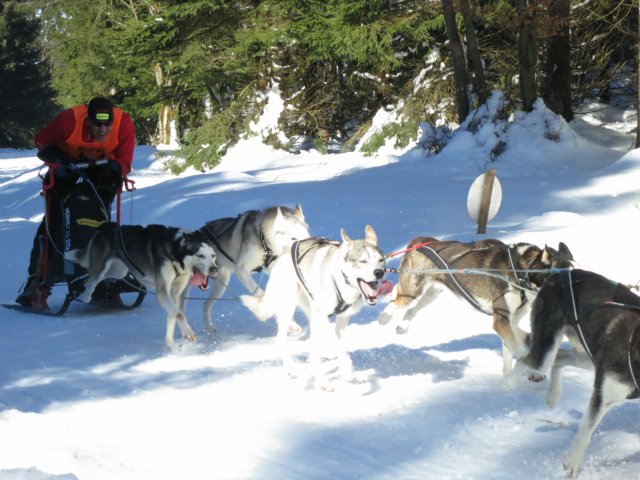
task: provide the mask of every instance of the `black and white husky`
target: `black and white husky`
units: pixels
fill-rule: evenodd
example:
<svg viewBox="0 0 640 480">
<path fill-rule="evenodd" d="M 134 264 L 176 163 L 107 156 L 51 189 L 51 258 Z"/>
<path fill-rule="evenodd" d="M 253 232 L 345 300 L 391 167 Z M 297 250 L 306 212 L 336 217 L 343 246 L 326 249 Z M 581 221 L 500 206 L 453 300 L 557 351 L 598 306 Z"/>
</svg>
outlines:
<svg viewBox="0 0 640 480">
<path fill-rule="evenodd" d="M 121 226 L 115 223 L 109 222 L 101 225 L 90 240 L 86 248 L 67 252 L 64 258 L 79 264 L 87 270 L 88 276 L 84 285 L 84 291 L 78 296 L 79 300 L 88 303 L 96 286 L 105 278 L 122 279 L 130 272 L 139 282 L 149 289 L 156 292 L 157 300 L 167 313 L 166 345 L 170 349 L 174 347 L 174 335 L 176 320 L 184 340 L 191 341 L 195 340 L 195 335 L 180 307 L 180 296 L 190 282 L 205 291 L 208 287 L 208 279 L 217 273 L 216 253 L 212 244 L 200 231 L 186 231 L 178 228 L 159 225 L 139 226 L 127 225 Z"/>
<path fill-rule="evenodd" d="M 551 369 L 550 385 L 546 397 L 547 405 L 554 407 L 561 394 L 561 369 L 568 365 L 595 370 L 594 386 L 590 401 L 572 445 L 565 455 L 564 466 L 569 478 L 577 478 L 584 454 L 599 423 L 610 408 L 626 399 L 637 398 L 640 394 L 640 298 L 626 287 L 595 273 L 582 270 L 574 270 L 555 274 L 543 286 L 533 304 L 531 315 L 531 336 L 529 353 L 519 360 L 513 370 L 504 379 L 505 386 L 512 387 L 526 374 L 545 374 Z M 573 348 L 560 348 L 565 335 Z"/>
<path fill-rule="evenodd" d="M 252 277 L 252 273 L 262 271 L 269 272 L 273 261 L 284 253 L 288 253 L 293 242 L 310 236 L 301 206 L 298 204 L 294 209 L 284 206 L 275 206 L 262 210 L 249 210 L 236 217 L 218 219 L 208 222 L 199 230 L 213 243 L 217 252 L 217 260 L 218 272 L 215 283 L 203 307 L 205 326 L 207 330 L 214 330 L 211 313 L 214 303 L 223 296 L 228 286 L 232 273 L 234 273 L 245 288 L 254 295 L 261 296 L 264 292 Z M 298 326 L 293 322 L 292 327 Z"/>
<path fill-rule="evenodd" d="M 498 240 L 490 239 L 466 243 L 455 241 L 443 241 L 430 237 L 418 237 L 410 242 L 402 259 L 393 299 L 381 314 L 378 320 L 383 325 L 392 320 L 397 323 L 396 332 L 407 333 L 411 319 L 424 308 L 436 299 L 443 289 L 447 288 L 460 298 L 467 300 L 474 308 L 493 317 L 493 328 L 503 341 L 503 373 L 512 370 L 513 356 L 520 357 L 526 353 L 527 333 L 518 327 L 521 318 L 529 311 L 531 302 L 549 274 L 549 268 L 571 268 L 573 257 L 565 244 L 560 243 L 558 250 L 548 247 L 542 249 L 529 243 L 519 243 L 509 246 Z"/>
<path fill-rule="evenodd" d="M 309 321 L 310 335 L 310 362 L 315 369 L 315 379 L 323 383 L 321 388 L 329 388 L 321 368 L 319 344 L 325 343 L 332 348 L 339 364 L 339 372 L 344 380 L 349 380 L 353 374 L 351 360 L 340 340 L 343 331 L 352 316 L 364 306 L 376 304 L 380 285 L 384 284 L 385 262 L 384 257 L 378 246 L 377 237 L 373 228 L 367 224 L 364 239 L 353 240 L 341 229 L 342 242 L 314 237 L 296 242 L 291 246 L 291 255 L 283 255 L 275 261 L 263 297 L 241 296 L 242 301 L 259 319 L 266 320 L 274 315 L 278 325 L 277 340 L 284 365 L 292 375 L 293 360 L 285 348 L 287 329 L 297 307 L 304 311 Z M 335 316 L 335 333 L 331 332 L 330 316 Z"/>
</svg>

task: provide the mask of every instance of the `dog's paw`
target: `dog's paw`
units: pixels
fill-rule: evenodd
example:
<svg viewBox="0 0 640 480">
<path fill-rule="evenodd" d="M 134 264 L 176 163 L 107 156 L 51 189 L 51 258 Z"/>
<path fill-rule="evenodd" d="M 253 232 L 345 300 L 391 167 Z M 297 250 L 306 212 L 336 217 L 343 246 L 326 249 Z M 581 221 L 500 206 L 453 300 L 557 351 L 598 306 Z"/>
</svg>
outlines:
<svg viewBox="0 0 640 480">
<path fill-rule="evenodd" d="M 545 380 L 546 376 L 543 374 L 533 372 L 528 375 L 528 379 L 530 382 L 539 383 Z"/>
<path fill-rule="evenodd" d="M 323 383 L 319 385 L 319 390 L 323 392 L 329 392 L 331 393 L 335 391 L 335 390 L 334 386 L 328 383 Z"/>
<path fill-rule="evenodd" d="M 389 323 L 392 317 L 391 314 L 390 314 L 385 311 L 383 311 L 378 318 L 378 323 L 381 325 L 385 325 Z"/>
<path fill-rule="evenodd" d="M 182 336 L 184 341 L 192 343 L 196 341 L 197 337 L 194 332 L 190 333 L 188 333 Z"/>
<path fill-rule="evenodd" d="M 553 384 L 547 392 L 545 396 L 545 401 L 547 404 L 549 408 L 554 408 L 558 401 L 561 395 L 561 387 L 553 388 Z"/>
<path fill-rule="evenodd" d="M 294 321 L 292 319 L 290 323 L 287 330 L 289 334 L 294 335 L 299 335 L 301 334 L 303 330 L 301 326 Z"/>
<path fill-rule="evenodd" d="M 216 328 L 215 327 L 212 323 L 206 323 L 204 326 L 205 331 L 209 334 L 212 334 L 217 332 Z"/>
<path fill-rule="evenodd" d="M 568 478 L 572 479 L 577 479 L 578 477 L 581 461 L 582 463 L 582 455 L 574 451 L 574 448 L 571 448 L 565 455 L 563 466 Z"/>
<path fill-rule="evenodd" d="M 398 325 L 396 328 L 396 333 L 402 335 L 408 333 L 409 328 L 407 323 L 406 327 L 405 325 Z"/>
</svg>

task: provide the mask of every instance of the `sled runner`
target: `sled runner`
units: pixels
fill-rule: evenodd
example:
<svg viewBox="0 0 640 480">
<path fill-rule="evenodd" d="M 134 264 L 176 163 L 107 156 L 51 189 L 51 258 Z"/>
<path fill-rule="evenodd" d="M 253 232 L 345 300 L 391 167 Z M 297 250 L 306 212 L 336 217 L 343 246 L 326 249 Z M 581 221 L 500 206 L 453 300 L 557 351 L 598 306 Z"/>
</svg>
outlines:
<svg viewBox="0 0 640 480">
<path fill-rule="evenodd" d="M 5 308 L 53 316 L 60 316 L 64 314 L 73 300 L 84 290 L 83 284 L 87 274 L 86 270 L 77 264 L 64 259 L 64 253 L 72 249 L 85 248 L 96 229 L 103 223 L 111 220 L 111 213 L 109 207 L 105 205 L 95 186 L 88 178 L 87 172 L 102 168 L 107 168 L 111 160 L 102 159 L 64 165 L 59 163 L 45 162 L 49 172 L 45 175 L 40 175 L 43 181 L 42 194 L 45 200 L 45 213 L 43 225 L 38 231 L 36 240 L 39 244 L 39 255 L 35 277 L 36 285 L 31 307 L 18 304 L 3 304 Z M 142 302 L 146 294 L 146 288 L 129 275 L 123 279 L 115 281 L 105 279 L 96 289 L 97 294 L 90 304 L 97 307 L 122 308 L 129 309 L 138 307 Z M 55 285 L 67 284 L 68 290 L 60 307 L 48 308 L 47 300 Z M 116 193 L 117 205 L 117 217 L 116 222 L 120 224 L 121 198 L 122 187 Z M 131 293 L 135 299 L 127 305 L 120 300 L 120 293 Z M 63 178 L 65 183 L 73 183 L 62 192 L 56 192 L 57 183 L 63 183 Z M 123 183 L 127 191 L 132 191 L 134 182 L 125 177 Z"/>
</svg>

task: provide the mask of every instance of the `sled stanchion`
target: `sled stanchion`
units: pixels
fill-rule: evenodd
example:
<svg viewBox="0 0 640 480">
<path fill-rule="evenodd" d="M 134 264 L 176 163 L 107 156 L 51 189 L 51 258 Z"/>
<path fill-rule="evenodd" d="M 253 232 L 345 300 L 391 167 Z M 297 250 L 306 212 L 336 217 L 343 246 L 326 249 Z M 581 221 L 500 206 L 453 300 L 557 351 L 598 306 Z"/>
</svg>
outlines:
<svg viewBox="0 0 640 480">
<path fill-rule="evenodd" d="M 487 171 L 484 179 L 482 193 L 479 215 L 477 233 L 482 234 L 486 233 L 486 228 L 493 189 L 493 186 L 496 172 L 493 168 L 492 170 Z"/>
<path fill-rule="evenodd" d="M 116 223 L 121 224 L 121 195 L 122 189 L 120 188 L 117 193 L 117 198 L 116 203 L 117 201 L 116 214 Z"/>
</svg>

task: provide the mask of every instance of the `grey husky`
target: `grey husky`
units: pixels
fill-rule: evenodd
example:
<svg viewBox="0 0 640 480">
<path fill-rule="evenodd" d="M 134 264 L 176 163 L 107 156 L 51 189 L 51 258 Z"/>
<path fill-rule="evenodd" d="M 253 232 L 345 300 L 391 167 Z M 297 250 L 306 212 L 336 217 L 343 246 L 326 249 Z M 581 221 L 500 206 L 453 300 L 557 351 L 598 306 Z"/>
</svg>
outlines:
<svg viewBox="0 0 640 480">
<path fill-rule="evenodd" d="M 518 327 L 521 318 L 529 311 L 532 300 L 550 273 L 539 271 L 554 268 L 567 268 L 572 266 L 573 257 L 565 244 L 560 242 L 558 251 L 547 246 L 543 249 L 531 244 L 519 243 L 509 246 L 496 239 L 489 239 L 466 243 L 458 241 L 443 241 L 430 237 L 418 237 L 410 242 L 400 264 L 398 281 L 393 299 L 378 318 L 379 322 L 384 325 L 393 319 L 397 324 L 397 333 L 407 333 L 411 318 L 437 298 L 443 288 L 448 288 L 457 296 L 466 300 L 478 310 L 493 317 L 493 328 L 503 341 L 503 374 L 511 370 L 514 356 L 519 357 L 526 353 L 527 333 Z M 455 270 L 466 270 L 466 273 L 455 273 Z"/>
<path fill-rule="evenodd" d="M 351 360 L 340 340 L 343 331 L 352 316 L 365 305 L 376 305 L 380 286 L 384 284 L 385 262 L 384 257 L 378 246 L 377 237 L 373 227 L 366 225 L 364 239 L 353 240 L 341 229 L 342 242 L 315 237 L 295 242 L 291 248 L 291 254 L 279 257 L 274 263 L 266 288 L 265 295 L 261 298 L 245 295 L 239 298 L 259 319 L 266 320 L 274 315 L 278 325 L 277 340 L 285 367 L 293 375 L 293 359 L 285 350 L 287 327 L 297 307 L 301 308 L 309 319 L 310 339 L 309 361 L 315 370 L 313 375 L 323 389 L 331 389 L 321 369 L 319 344 L 326 341 L 338 359 L 339 371 L 344 380 L 349 380 L 353 372 Z M 330 333 L 330 316 L 335 316 L 335 334 Z"/>
<path fill-rule="evenodd" d="M 223 296 L 228 286 L 231 275 L 234 273 L 245 288 L 254 295 L 259 296 L 265 294 L 252 277 L 253 272 L 264 271 L 268 273 L 274 260 L 289 250 L 293 242 L 310 236 L 301 206 L 298 203 L 294 209 L 284 206 L 275 206 L 262 210 L 249 210 L 235 217 L 218 219 L 208 222 L 199 230 L 213 243 L 218 254 L 217 259 L 218 272 L 215 283 L 203 307 L 205 328 L 210 331 L 214 330 L 211 313 L 214 303 Z M 298 325 L 293 322 L 290 327 L 294 330 L 299 330 Z"/>
<path fill-rule="evenodd" d="M 166 345 L 171 350 L 174 346 L 174 335 L 176 320 L 184 340 L 191 341 L 195 340 L 195 335 L 188 323 L 185 315 L 179 306 L 180 296 L 189 282 L 196 284 L 203 290 L 208 289 L 208 279 L 217 273 L 215 248 L 201 232 L 192 232 L 160 225 L 138 226 L 127 225 L 121 226 L 115 223 L 109 222 L 101 225 L 91 239 L 85 249 L 72 250 L 64 254 L 65 258 L 79 264 L 89 272 L 85 281 L 84 290 L 77 298 L 82 301 L 88 303 L 96 286 L 105 278 L 122 279 L 130 272 L 143 286 L 156 291 L 157 300 L 167 313 Z"/>
<path fill-rule="evenodd" d="M 551 369 L 550 385 L 546 397 L 547 404 L 553 408 L 561 394 L 560 374 L 562 368 L 569 365 L 589 369 L 596 369 L 592 396 L 570 448 L 565 455 L 564 466 L 569 478 L 577 478 L 584 454 L 591 440 L 592 434 L 611 407 L 627 399 L 636 398 L 640 395 L 639 381 L 640 377 L 640 298 L 624 286 L 611 281 L 595 273 L 582 270 L 556 273 L 543 286 L 533 304 L 531 315 L 531 337 L 529 353 L 519 360 L 511 373 L 505 377 L 504 384 L 508 387 L 514 386 L 524 374 L 545 374 Z M 560 348 L 565 335 L 573 348 Z"/>
</svg>

